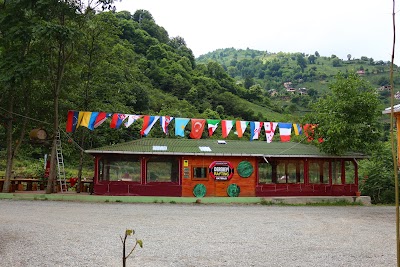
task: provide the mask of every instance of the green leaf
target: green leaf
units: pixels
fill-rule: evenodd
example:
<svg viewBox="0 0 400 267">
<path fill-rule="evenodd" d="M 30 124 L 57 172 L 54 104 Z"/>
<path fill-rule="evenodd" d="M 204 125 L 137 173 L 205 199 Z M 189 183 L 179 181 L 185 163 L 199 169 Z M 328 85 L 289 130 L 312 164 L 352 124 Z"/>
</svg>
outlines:
<svg viewBox="0 0 400 267">
<path fill-rule="evenodd" d="M 143 241 L 142 240 L 138 240 L 136 241 L 138 245 L 142 248 L 143 248 Z"/>
<path fill-rule="evenodd" d="M 132 235 L 134 234 L 134 230 L 130 229 L 128 229 L 127 228 L 126 233 L 127 236 Z"/>
</svg>

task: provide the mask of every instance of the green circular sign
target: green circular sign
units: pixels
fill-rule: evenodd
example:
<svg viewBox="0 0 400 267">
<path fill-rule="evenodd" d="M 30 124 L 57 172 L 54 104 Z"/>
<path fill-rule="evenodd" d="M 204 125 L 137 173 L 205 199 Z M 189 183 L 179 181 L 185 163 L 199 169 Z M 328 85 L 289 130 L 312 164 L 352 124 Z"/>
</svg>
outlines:
<svg viewBox="0 0 400 267">
<path fill-rule="evenodd" d="M 237 171 L 238 173 L 241 177 L 246 178 L 250 177 L 253 172 L 253 167 L 251 163 L 247 161 L 242 161 L 238 164 Z"/>
<path fill-rule="evenodd" d="M 193 190 L 193 193 L 195 197 L 204 197 L 206 194 L 206 186 L 203 184 L 196 184 Z"/>
<path fill-rule="evenodd" d="M 228 196 L 233 197 L 238 197 L 240 193 L 240 187 L 236 184 L 230 184 L 227 189 L 227 192 Z"/>
</svg>

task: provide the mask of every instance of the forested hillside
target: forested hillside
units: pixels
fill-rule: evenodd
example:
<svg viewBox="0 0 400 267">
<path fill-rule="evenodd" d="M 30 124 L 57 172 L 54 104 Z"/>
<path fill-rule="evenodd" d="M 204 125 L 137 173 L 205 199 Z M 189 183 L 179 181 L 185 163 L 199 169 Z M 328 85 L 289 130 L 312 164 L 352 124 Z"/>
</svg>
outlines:
<svg viewBox="0 0 400 267">
<path fill-rule="evenodd" d="M 91 111 L 102 111 L 112 113 L 167 115 L 174 117 L 228 119 L 255 121 L 299 121 L 303 115 L 309 111 L 309 104 L 328 92 L 327 85 L 338 71 L 346 72 L 363 71 L 362 76 L 370 81 L 377 89 L 383 86 L 379 92 L 384 107 L 388 102 L 389 67 L 388 62 L 377 62 L 369 58 L 342 60 L 334 56 L 307 55 L 300 53 L 274 53 L 252 50 L 221 49 L 195 59 L 191 50 L 185 43 L 184 37 L 168 35 L 168 30 L 157 24 L 149 11 L 139 10 L 134 13 L 109 11 L 97 12 L 89 8 L 76 10 L 68 6 L 56 6 L 45 0 L 32 6 L 29 1 L 4 2 L 0 14 L 0 81 L 1 85 L 0 106 L 0 117 L 3 125 L 0 129 L 0 174 L 4 175 L 7 158 L 19 159 L 13 169 L 17 175 L 42 173 L 42 157 L 50 152 L 51 140 L 56 131 L 54 120 L 61 129 L 65 129 L 68 110 Z M 64 137 L 63 150 L 68 166 L 78 166 L 80 150 L 140 138 L 141 125 L 137 123 L 130 127 L 117 130 L 102 126 L 93 131 L 81 127 L 68 138 Z M 29 130 L 42 127 L 49 133 L 49 142 L 37 144 L 29 139 Z M 164 137 L 160 128 L 150 131 L 149 137 Z M 400 81 L 396 72 L 396 84 Z M 87 157 L 86 162 L 91 163 L 91 159 Z"/>
<path fill-rule="evenodd" d="M 246 50 L 230 48 L 217 50 L 201 56 L 197 60 L 198 63 L 219 62 L 228 73 L 230 77 L 234 78 L 247 89 L 257 87 L 268 92 L 271 99 L 275 106 L 283 108 L 282 112 L 295 112 L 303 110 L 307 108 L 310 101 L 320 97 L 329 92 L 328 86 L 338 72 L 347 73 L 352 72 L 356 72 L 364 79 L 370 82 L 372 86 L 376 88 L 383 105 L 390 105 L 389 73 L 390 69 L 390 62 L 376 61 L 372 58 L 364 56 L 359 59 L 353 58 L 349 53 L 346 60 L 341 59 L 334 55 L 320 55 L 317 50 L 314 54 L 273 52 L 253 50 L 248 48 Z M 394 80 L 395 85 L 400 83 L 400 76 L 396 65 L 393 71 L 395 71 Z M 299 95 L 307 95 L 311 98 L 305 97 L 301 98 Z"/>
</svg>

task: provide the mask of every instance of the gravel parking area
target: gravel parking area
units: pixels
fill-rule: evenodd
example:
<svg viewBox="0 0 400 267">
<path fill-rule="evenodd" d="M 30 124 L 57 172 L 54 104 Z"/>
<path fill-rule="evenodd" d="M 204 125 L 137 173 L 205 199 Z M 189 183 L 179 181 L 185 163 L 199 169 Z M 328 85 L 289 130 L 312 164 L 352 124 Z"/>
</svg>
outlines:
<svg viewBox="0 0 400 267">
<path fill-rule="evenodd" d="M 325 207 L 299 206 L 227 205 L 175 204 L 81 203 L 77 202 L 0 200 L 0 266 L 122 266 L 122 246 L 120 237 L 127 228 L 134 228 L 138 238 L 143 240 L 144 248 L 136 251 L 133 256 L 127 260 L 127 266 L 146 266 L 150 267 L 181 266 L 342 266 L 384 267 L 396 266 L 396 250 L 395 207 L 357 206 Z"/>
</svg>

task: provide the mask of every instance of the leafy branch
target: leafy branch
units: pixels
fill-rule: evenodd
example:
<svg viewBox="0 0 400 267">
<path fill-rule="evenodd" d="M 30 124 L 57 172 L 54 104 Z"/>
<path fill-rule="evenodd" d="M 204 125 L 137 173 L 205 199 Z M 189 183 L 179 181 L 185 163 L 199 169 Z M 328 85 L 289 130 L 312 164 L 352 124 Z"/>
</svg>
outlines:
<svg viewBox="0 0 400 267">
<path fill-rule="evenodd" d="M 139 239 L 135 238 L 135 243 L 132 248 L 130 252 L 126 256 L 126 244 L 128 236 L 133 236 L 135 233 L 136 232 L 132 229 L 126 229 L 124 237 L 120 236 L 121 241 L 123 245 L 123 267 L 126 267 L 126 259 L 131 255 L 138 245 L 142 248 L 143 248 L 143 241 Z"/>
</svg>

